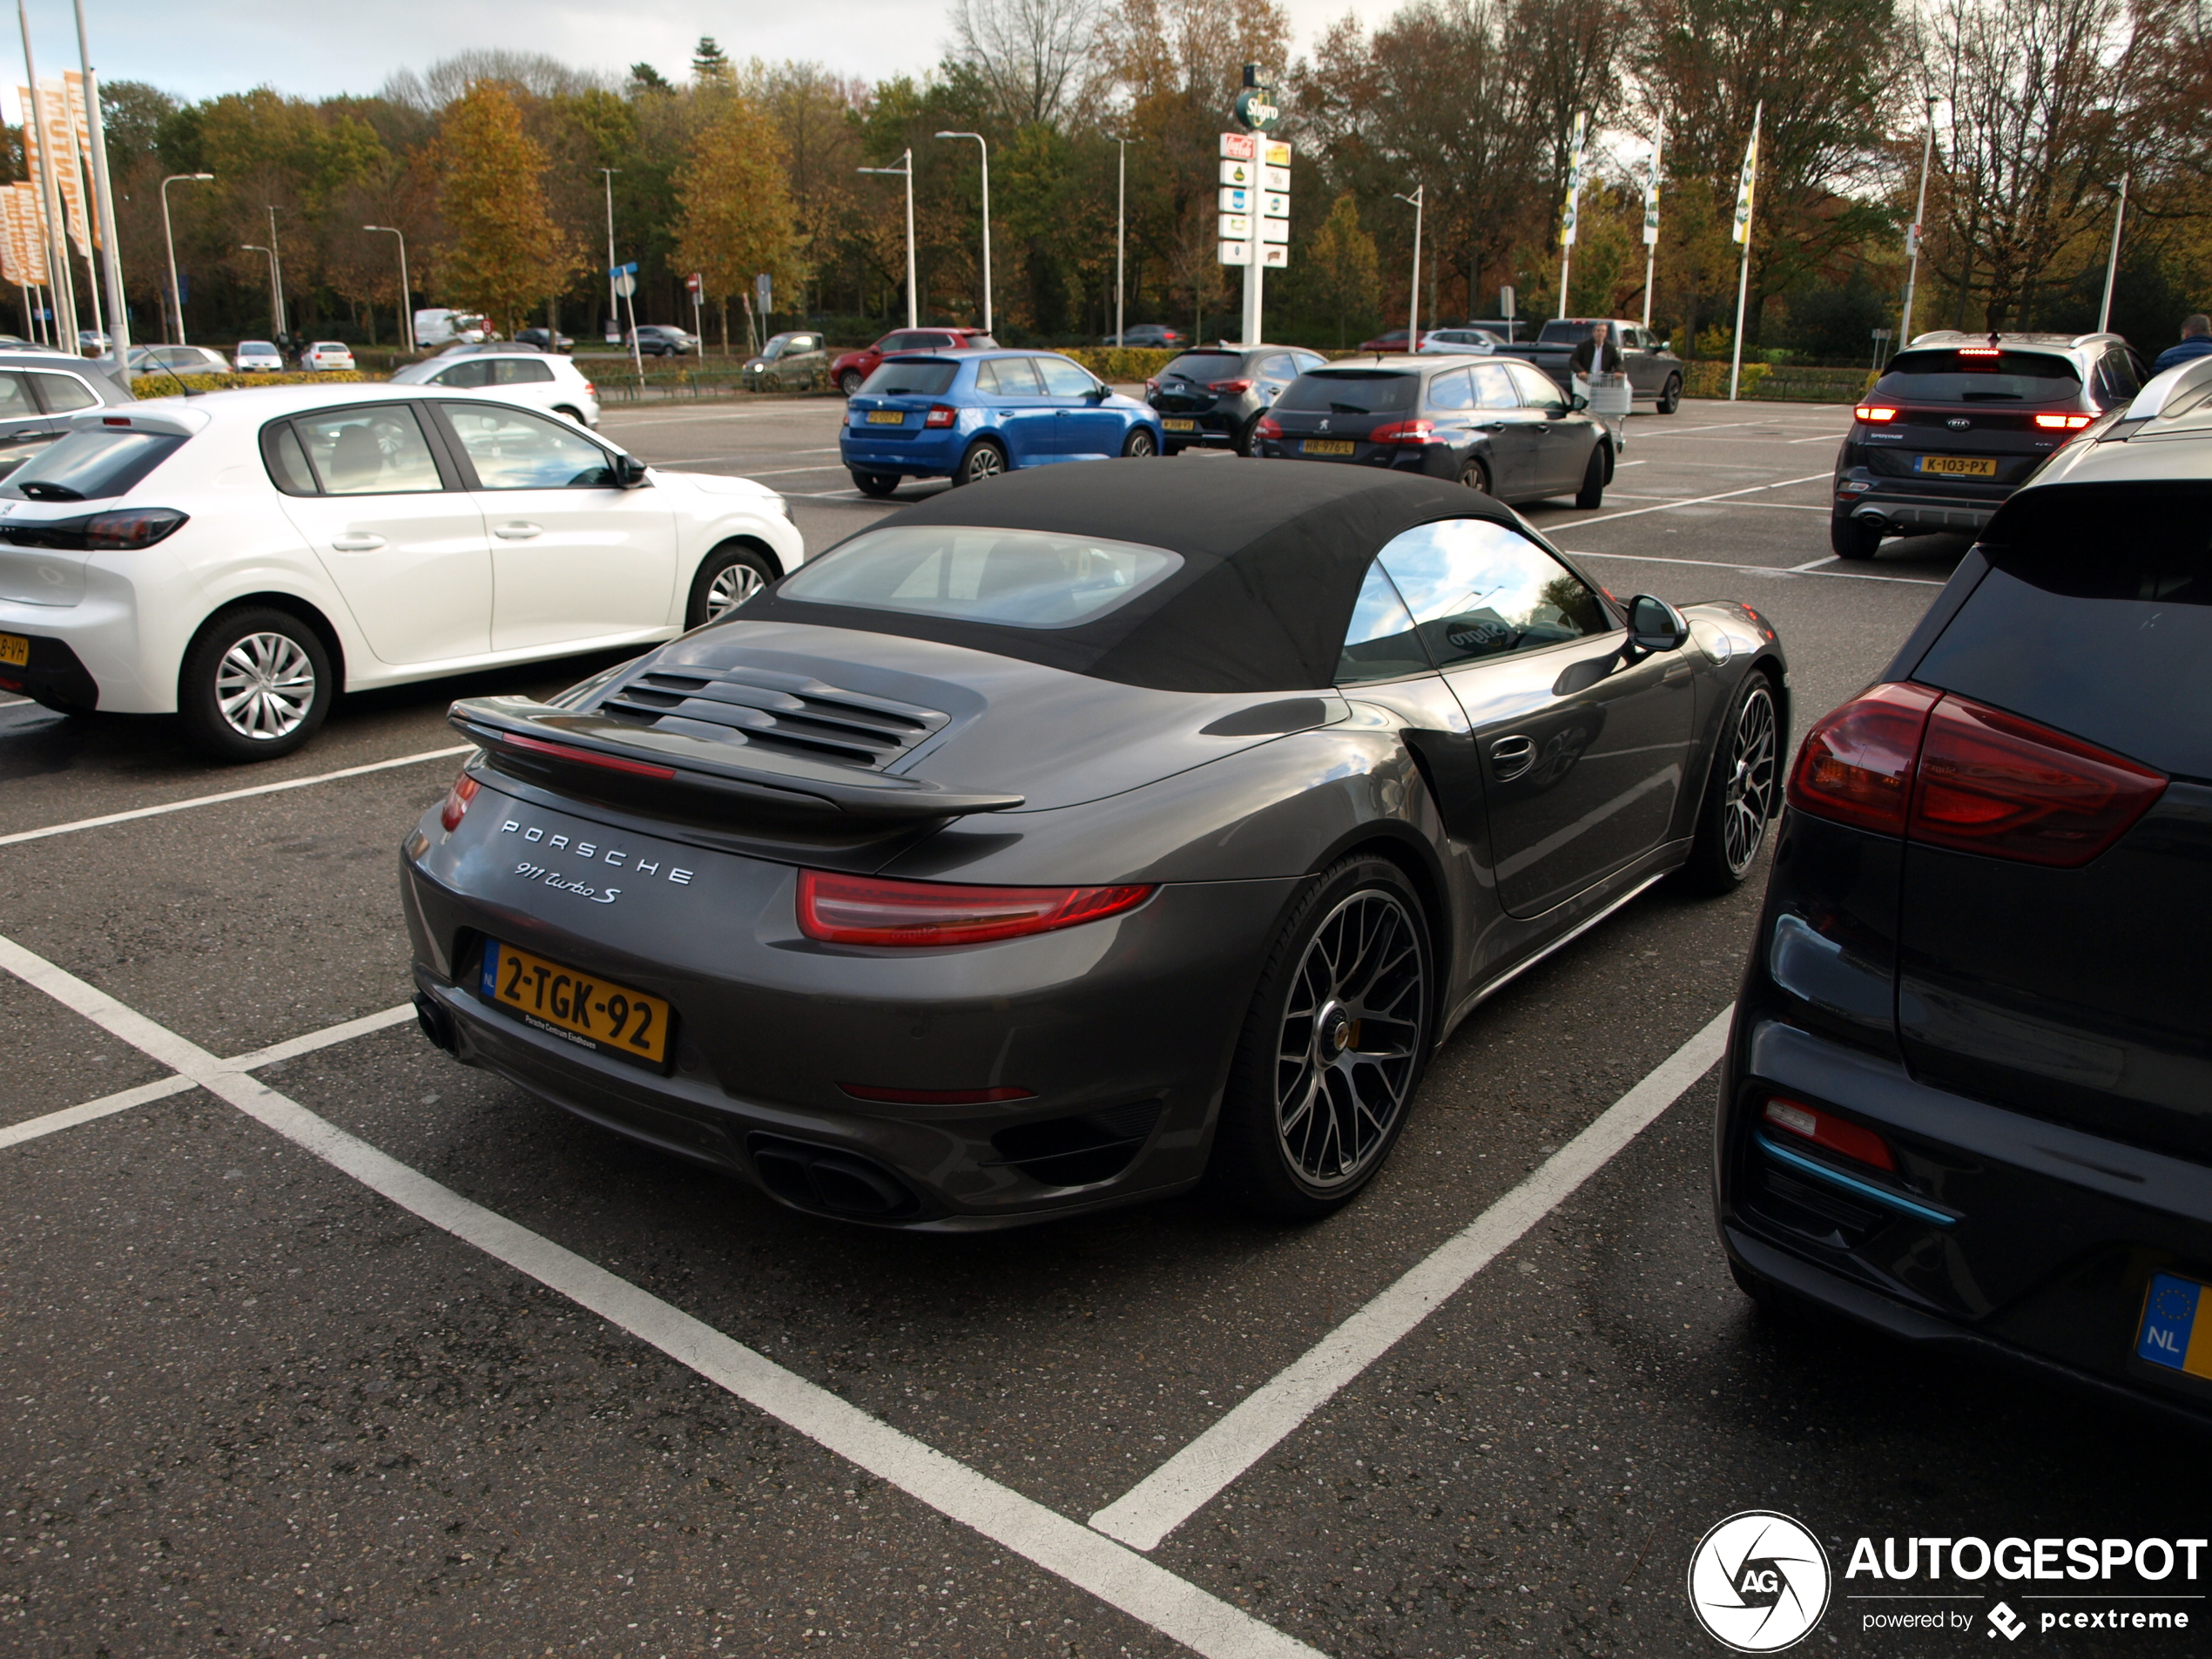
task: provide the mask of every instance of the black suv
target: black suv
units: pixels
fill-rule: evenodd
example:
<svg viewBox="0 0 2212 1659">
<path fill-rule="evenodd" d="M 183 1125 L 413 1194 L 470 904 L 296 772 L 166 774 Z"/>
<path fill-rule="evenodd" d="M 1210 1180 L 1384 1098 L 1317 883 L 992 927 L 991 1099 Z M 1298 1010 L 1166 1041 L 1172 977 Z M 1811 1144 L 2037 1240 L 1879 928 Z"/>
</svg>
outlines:
<svg viewBox="0 0 2212 1659">
<path fill-rule="evenodd" d="M 1907 1339 L 2024 1361 L 2034 1369 L 2212 1417 L 2212 358 L 2158 375 L 2128 408 L 2089 429 L 2002 507 L 1876 685 L 1813 725 L 1797 754 L 1724 1069 L 1714 1169 L 1721 1238 L 1739 1285 L 1769 1306 L 1815 1302 Z"/>
<path fill-rule="evenodd" d="M 1171 361 L 1146 387 L 1147 401 L 1161 415 L 1164 454 L 1171 455 L 1192 446 L 1229 447 L 1247 456 L 1255 454 L 1254 434 L 1260 418 L 1285 388 L 1307 369 L 1320 366 L 1326 359 L 1312 350 L 1270 346 L 1225 347 L 1187 351 Z"/>
<path fill-rule="evenodd" d="M 1994 511 L 2041 462 L 2103 413 L 2134 399 L 2146 377 L 2141 361 L 2122 339 L 2115 334 L 1965 334 L 1946 331 L 1919 335 L 1892 361 L 1859 406 L 1836 460 L 1831 546 L 1844 560 L 1871 559 L 1885 536 L 1937 531 L 1979 531 Z"/>
</svg>

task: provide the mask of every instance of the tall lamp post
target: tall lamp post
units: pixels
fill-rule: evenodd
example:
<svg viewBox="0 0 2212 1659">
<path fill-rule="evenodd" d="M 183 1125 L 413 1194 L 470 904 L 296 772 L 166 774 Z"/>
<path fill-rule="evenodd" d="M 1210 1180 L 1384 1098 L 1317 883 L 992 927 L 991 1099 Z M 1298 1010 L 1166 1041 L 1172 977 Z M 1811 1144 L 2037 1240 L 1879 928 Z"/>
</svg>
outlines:
<svg viewBox="0 0 2212 1659">
<path fill-rule="evenodd" d="M 2131 174 L 2124 172 L 2118 190 L 2115 214 L 2098 327 L 2099 333 L 2107 332 L 2124 222 Z"/>
<path fill-rule="evenodd" d="M 127 302 L 124 293 L 118 234 L 97 75 L 91 61 L 83 0 L 76 0 L 75 12 L 87 123 L 87 138 L 91 157 L 94 223 L 98 226 L 102 269 L 95 287 L 104 280 L 108 300 L 110 342 L 118 369 L 127 381 L 131 341 Z"/>
<path fill-rule="evenodd" d="M 609 327 L 619 336 L 619 301 L 615 285 L 616 260 L 614 213 L 611 194 L 611 178 L 619 169 L 604 166 L 598 169 L 603 173 L 605 189 L 605 206 L 607 236 L 607 266 L 610 287 Z"/>
<path fill-rule="evenodd" d="M 215 175 L 203 172 L 188 175 L 172 175 L 164 179 L 160 191 L 165 237 L 167 256 L 171 304 L 176 328 L 176 343 L 181 346 L 187 343 L 183 316 L 180 287 L 175 255 L 168 188 L 173 182 L 212 182 Z"/>
<path fill-rule="evenodd" d="M 1417 353 L 1420 348 L 1418 320 L 1422 224 L 1425 199 L 1425 186 L 1417 186 L 1413 195 L 1397 194 L 1396 199 L 1413 206 L 1417 209 L 1407 327 L 1408 353 Z"/>
<path fill-rule="evenodd" d="M 398 239 L 400 281 L 400 309 L 405 348 L 410 354 L 417 349 L 412 322 L 411 294 L 403 233 L 398 228 L 365 224 L 364 232 L 392 233 Z"/>
<path fill-rule="evenodd" d="M 1914 219 L 1908 233 L 1908 274 L 1899 327 L 1896 338 L 1897 349 L 1902 350 L 1911 341 L 1918 262 L 1923 234 L 1926 192 L 1932 158 L 1935 98 L 1925 98 L 1926 118 L 1923 157 Z"/>
<path fill-rule="evenodd" d="M 903 177 L 905 180 L 907 328 L 918 328 L 918 305 L 914 210 L 912 152 L 910 148 L 902 153 L 901 165 L 896 167 L 863 167 L 855 170 L 859 173 Z"/>
<path fill-rule="evenodd" d="M 981 134 L 970 132 L 940 132 L 934 136 L 940 140 L 969 138 L 978 143 L 981 158 L 982 276 L 983 287 L 983 331 L 987 335 L 993 332 L 993 320 L 990 226 L 988 145 Z"/>
<path fill-rule="evenodd" d="M 262 252 L 268 260 L 273 327 L 273 336 L 282 336 L 281 302 L 277 287 L 277 274 L 276 256 L 273 248 L 258 245 L 239 245 L 242 251 Z"/>
<path fill-rule="evenodd" d="M 1116 136 L 1112 139 L 1118 145 L 1116 287 L 1115 312 L 1115 343 L 1117 349 L 1124 346 L 1124 284 L 1126 198 L 1126 149 L 1130 143 L 1144 143 L 1143 139 Z"/>
</svg>

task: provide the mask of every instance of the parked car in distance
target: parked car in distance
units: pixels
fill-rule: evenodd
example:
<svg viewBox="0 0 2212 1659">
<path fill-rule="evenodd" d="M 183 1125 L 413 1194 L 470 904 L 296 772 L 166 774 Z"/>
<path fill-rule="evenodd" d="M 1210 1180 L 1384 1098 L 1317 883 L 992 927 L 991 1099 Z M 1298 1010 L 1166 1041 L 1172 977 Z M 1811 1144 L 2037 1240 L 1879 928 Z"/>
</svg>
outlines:
<svg viewBox="0 0 2212 1659">
<path fill-rule="evenodd" d="M 283 372 L 287 367 L 283 354 L 274 343 L 265 341 L 243 341 L 238 345 L 233 359 L 233 369 L 239 373 Z"/>
<path fill-rule="evenodd" d="M 1484 328 L 1470 327 L 1450 327 L 1425 332 L 1420 352 L 1423 354 L 1489 354 L 1503 342 L 1503 335 Z"/>
<path fill-rule="evenodd" d="M 1253 455 L 1258 421 L 1282 392 L 1301 374 L 1326 361 L 1320 354 L 1308 349 L 1264 346 L 1193 348 L 1175 358 L 1146 384 L 1146 401 L 1160 415 L 1163 453 L 1172 456 L 1188 447 L 1231 447 L 1241 455 Z"/>
<path fill-rule="evenodd" d="M 1402 354 L 1407 351 L 1407 331 L 1403 327 L 1387 331 L 1360 343 L 1357 349 L 1360 353 Z M 1420 341 L 1425 343 L 1430 332 L 1423 330 Z M 1418 341 L 1412 349 L 1417 351 L 1421 347 Z"/>
<path fill-rule="evenodd" d="M 741 367 L 742 383 L 749 389 L 798 388 L 827 382 L 829 365 L 826 338 L 819 331 L 802 330 L 780 333 L 768 339 L 759 354 L 747 360 Z"/>
<path fill-rule="evenodd" d="M 708 620 L 799 564 L 805 550 L 780 496 L 745 478 L 654 470 L 558 417 L 477 394 L 413 386 L 307 383 L 170 398 L 69 416 L 63 436 L 0 483 L 0 680 L 57 710 L 176 714 L 198 747 L 229 762 L 275 758 L 308 740 L 340 692 L 598 651 L 632 651 Z"/>
<path fill-rule="evenodd" d="M 887 357 L 849 402 L 840 436 L 840 455 L 858 487 L 871 496 L 889 496 L 907 477 L 950 477 L 957 486 L 989 479 L 1010 469 L 1123 455 L 1148 456 L 1159 454 L 1162 435 L 1156 412 L 1135 399 L 1114 392 L 1081 366 L 1058 354 L 997 351 Z"/>
<path fill-rule="evenodd" d="M 832 362 L 829 373 L 831 383 L 850 398 L 887 354 L 918 350 L 934 351 L 969 348 L 996 348 L 996 341 L 979 329 L 964 327 L 935 327 L 894 330 L 865 348 L 840 354 Z"/>
<path fill-rule="evenodd" d="M 1635 322 L 1612 319 L 1568 318 L 1545 321 L 1535 341 L 1497 347 L 1500 353 L 1517 356 L 1535 365 L 1563 390 L 1571 391 L 1572 360 L 1575 347 L 1591 337 L 1596 321 L 1608 321 L 1609 341 L 1620 351 L 1623 372 L 1629 376 L 1633 401 L 1653 401 L 1657 414 L 1672 415 L 1679 406 L 1683 381 L 1683 364 L 1671 351 L 1671 344 Z"/>
<path fill-rule="evenodd" d="M 1608 433 L 1540 372 L 1519 360 L 1403 355 L 1337 361 L 1300 376 L 1258 423 L 1259 454 L 1267 456 L 1379 467 L 1453 480 L 1509 502 L 1572 495 L 1580 509 L 1598 507 L 1615 462 Z"/>
<path fill-rule="evenodd" d="M 2205 664 L 2212 658 L 2212 357 L 2165 371 L 2051 456 L 2003 503 L 1874 685 L 1811 725 L 1791 772 L 1770 881 L 1731 1025 L 1713 1160 L 1719 1239 L 1739 1286 L 1782 1312 L 1821 1306 L 1930 1351 L 1993 1358 L 2202 1420 L 2212 1415 L 2212 1365 L 2192 1328 L 2212 1317 L 2212 1212 L 2202 1201 L 2212 1151 L 2212 1051 L 2204 1041 L 2212 982 L 2212 723 L 2205 720 Z M 2047 377 L 2006 368 L 1924 370 L 2033 394 Z"/>
<path fill-rule="evenodd" d="M 1150 349 L 1175 348 L 1184 346 L 1190 337 L 1184 332 L 1164 324 L 1134 324 L 1125 328 L 1119 342 L 1111 333 L 1103 337 L 1100 343 L 1111 347 L 1118 343 L 1128 347 Z"/>
<path fill-rule="evenodd" d="M 3 477 L 55 442 L 68 427 L 67 417 L 81 409 L 135 407 L 138 401 L 93 363 L 38 347 L 19 349 L 0 345 L 0 477 Z M 18 597 L 31 597 L 54 584 L 20 567 L 10 571 L 15 590 Z"/>
<path fill-rule="evenodd" d="M 2133 401 L 2145 377 L 2141 360 L 2118 334 L 1973 334 L 1944 331 L 1921 334 L 1892 359 L 1854 415 L 1836 459 L 1831 530 L 1831 549 L 1843 559 L 1871 559 L 1886 536 L 1934 531 L 1977 531 L 1988 523 L 1996 509 L 2049 457 L 2103 413 Z"/>
<path fill-rule="evenodd" d="M 408 365 L 394 374 L 390 383 L 491 391 L 505 401 L 548 410 L 593 428 L 598 425 L 602 411 L 594 384 L 570 358 L 549 354 L 517 341 L 459 348 L 428 361 Z"/>
<path fill-rule="evenodd" d="M 301 351 L 300 361 L 301 368 L 314 372 L 353 371 L 356 366 L 350 347 L 342 342 L 323 341 L 311 343 Z"/>
<path fill-rule="evenodd" d="M 86 327 L 79 329 L 78 334 L 78 354 L 88 356 L 98 356 L 112 350 L 111 337 L 105 331 Z"/>
<path fill-rule="evenodd" d="M 498 339 L 498 335 L 484 315 L 442 307 L 415 310 L 414 316 L 414 334 L 418 347 L 424 348 L 456 342 L 473 344 Z"/>
<path fill-rule="evenodd" d="M 130 355 L 130 374 L 134 379 L 144 374 L 222 374 L 233 372 L 231 361 L 210 347 L 164 345 L 132 347 Z M 101 367 L 112 370 L 111 360 L 104 360 Z"/>
<path fill-rule="evenodd" d="M 681 328 L 671 325 L 641 324 L 633 330 L 637 348 L 643 355 L 663 356 L 689 354 L 696 349 L 698 342 L 695 337 Z M 624 334 L 624 344 L 630 344 L 630 335 Z"/>
<path fill-rule="evenodd" d="M 550 338 L 545 327 L 531 327 L 518 330 L 515 338 L 516 343 L 532 345 L 543 350 L 550 350 L 564 354 L 572 352 L 575 343 L 574 338 L 563 334 Z"/>
</svg>

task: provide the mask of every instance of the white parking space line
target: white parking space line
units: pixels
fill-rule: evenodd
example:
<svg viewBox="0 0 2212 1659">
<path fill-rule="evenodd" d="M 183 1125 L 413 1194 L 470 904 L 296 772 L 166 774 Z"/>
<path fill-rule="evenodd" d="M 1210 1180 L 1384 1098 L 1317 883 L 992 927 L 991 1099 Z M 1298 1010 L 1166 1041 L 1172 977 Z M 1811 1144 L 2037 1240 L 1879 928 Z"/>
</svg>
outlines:
<svg viewBox="0 0 2212 1659">
<path fill-rule="evenodd" d="M 33 699 L 6 694 L 0 694 L 0 707 L 8 707 L 28 705 Z"/>
<path fill-rule="evenodd" d="M 1831 555 L 1814 559 L 1790 568 L 1792 573 L 1801 574 L 1816 570 L 1825 565 L 1837 563 L 1839 556 Z"/>
<path fill-rule="evenodd" d="M 1733 1008 L 1728 1006 L 1514 1190 L 1377 1296 L 1283 1372 L 1257 1390 L 1127 1494 L 1091 1517 L 1092 1527 L 1136 1548 L 1149 1551 L 1252 1466 L 1577 1190 L 1696 1082 L 1723 1055 Z"/>
<path fill-rule="evenodd" d="M 473 746 L 465 745 L 431 751 L 307 777 L 219 792 L 34 829 L 0 835 L 0 847 L 68 833 L 400 768 L 469 752 Z"/>
<path fill-rule="evenodd" d="M 1841 432 L 1816 434 L 1811 436 L 1791 440 L 1788 442 L 1799 444 L 1828 442 L 1839 442 L 1848 434 Z"/>
<path fill-rule="evenodd" d="M 1577 528 L 1679 507 L 1726 501 L 1763 490 L 1780 489 L 1829 477 L 1830 473 L 1824 473 L 1746 487 L 1733 490 L 1680 500 L 1672 500 L 1653 506 L 1633 509 L 1571 522 Z"/>
<path fill-rule="evenodd" d="M 701 422 L 713 421 L 742 421 L 781 418 L 787 418 L 787 411 L 781 409 L 760 409 L 732 412 L 707 413 L 666 416 L 603 417 L 602 426 L 637 427 Z"/>
<path fill-rule="evenodd" d="M 1883 582 L 1907 585 L 1945 586 L 1943 580 L 1884 576 L 1873 573 L 1830 570 L 1806 567 L 1777 567 L 1657 555 L 1609 553 L 1563 550 L 1571 557 L 1580 559 L 1603 559 L 1635 563 L 1678 564 L 1726 570 L 1768 577 L 1805 576 L 1822 578 Z"/>
<path fill-rule="evenodd" d="M 1322 1659 L 1318 1651 L 1131 1551 L 893 1427 L 649 1292 L 412 1169 L 9 939 L 0 938 L 0 965 L 80 1015 L 184 1074 L 179 1081 L 199 1085 L 397 1205 L 607 1320 L 822 1447 L 981 1535 L 1211 1659 Z"/>
<path fill-rule="evenodd" d="M 191 1089 L 197 1086 L 191 1078 L 175 1075 L 0 1129 L 0 1150 L 41 1137 Z"/>
<path fill-rule="evenodd" d="M 411 1001 L 280 1042 L 224 1062 L 228 1069 L 242 1072 L 252 1071 L 410 1022 L 417 1016 Z"/>
</svg>

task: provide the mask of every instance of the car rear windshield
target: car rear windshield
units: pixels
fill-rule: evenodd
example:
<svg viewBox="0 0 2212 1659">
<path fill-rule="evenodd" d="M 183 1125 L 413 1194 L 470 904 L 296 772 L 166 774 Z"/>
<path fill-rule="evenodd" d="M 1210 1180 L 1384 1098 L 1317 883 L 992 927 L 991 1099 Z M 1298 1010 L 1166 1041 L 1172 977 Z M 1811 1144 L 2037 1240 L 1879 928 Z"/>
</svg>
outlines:
<svg viewBox="0 0 2212 1659">
<path fill-rule="evenodd" d="M 1590 337 L 1595 325 L 1588 321 L 1568 320 L 1554 320 L 1544 323 L 1538 339 L 1540 344 L 1575 345 Z"/>
<path fill-rule="evenodd" d="M 1913 672 L 1913 678 L 2041 722 L 2169 772 L 2212 781 L 2212 484 L 2062 485 L 2017 494 L 1993 523 L 1981 547 L 1993 567 Z"/>
<path fill-rule="evenodd" d="M 860 388 L 862 395 L 938 395 L 948 390 L 958 371 L 958 364 L 937 360 L 894 359 L 880 362 Z"/>
<path fill-rule="evenodd" d="M 1395 371 L 1330 369 L 1312 372 L 1300 377 L 1278 400 L 1278 408 L 1292 411 L 1344 414 L 1376 414 L 1407 410 L 1413 407 L 1420 383 L 1419 374 Z"/>
<path fill-rule="evenodd" d="M 9 475 L 0 488 L 0 497 L 49 501 L 105 500 L 125 495 L 187 440 L 180 435 L 146 431 L 97 429 L 68 433 Z"/>
<path fill-rule="evenodd" d="M 1870 395 L 1874 399 L 1903 401 L 2050 401 L 2073 399 L 2081 390 L 2079 371 L 2068 358 L 2055 353 L 1976 347 L 1916 349 L 1901 353 L 1892 361 Z"/>
<path fill-rule="evenodd" d="M 1235 377 L 1241 373 L 1244 360 L 1238 353 L 1192 352 L 1184 354 L 1171 361 L 1161 373 L 1163 378 L 1172 375 L 1203 384 L 1216 379 Z"/>
<path fill-rule="evenodd" d="M 1182 566 L 1182 556 L 1156 547 L 1035 530 L 914 525 L 867 531 L 798 570 L 778 590 L 789 598 L 1032 629 L 1067 628 L 1103 616 L 1144 592 Z"/>
</svg>

